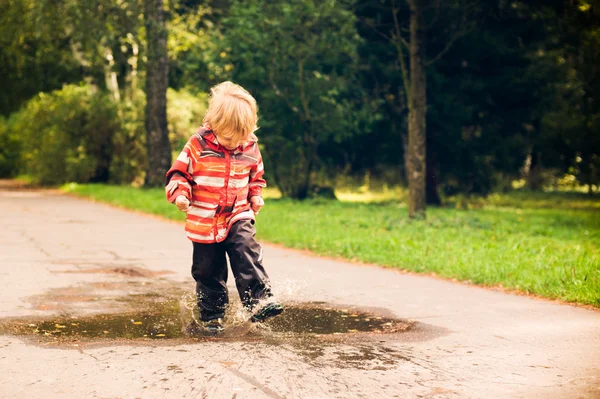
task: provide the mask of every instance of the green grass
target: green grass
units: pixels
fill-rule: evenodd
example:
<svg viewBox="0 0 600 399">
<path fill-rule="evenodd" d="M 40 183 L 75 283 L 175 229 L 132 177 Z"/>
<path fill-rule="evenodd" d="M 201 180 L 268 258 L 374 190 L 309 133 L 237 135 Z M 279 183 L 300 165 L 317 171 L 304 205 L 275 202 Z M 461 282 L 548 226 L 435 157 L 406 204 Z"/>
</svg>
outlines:
<svg viewBox="0 0 600 399">
<path fill-rule="evenodd" d="M 373 203 L 340 202 L 318 200 L 301 202 L 284 199 L 268 199 L 257 224 L 260 239 L 294 248 L 307 249 L 319 254 L 338 257 L 442 276 L 483 285 L 500 286 L 538 295 L 600 307 L 600 199 L 566 193 L 539 194 L 514 193 L 509 195 L 496 195 L 484 200 L 461 200 L 461 206 L 472 209 L 429 208 L 427 221 L 410 221 L 405 206 L 393 202 Z M 101 185 L 69 185 L 62 188 L 66 191 L 128 208 L 159 215 L 176 220 L 183 220 L 185 216 L 165 201 L 162 188 L 150 190 Z"/>
</svg>

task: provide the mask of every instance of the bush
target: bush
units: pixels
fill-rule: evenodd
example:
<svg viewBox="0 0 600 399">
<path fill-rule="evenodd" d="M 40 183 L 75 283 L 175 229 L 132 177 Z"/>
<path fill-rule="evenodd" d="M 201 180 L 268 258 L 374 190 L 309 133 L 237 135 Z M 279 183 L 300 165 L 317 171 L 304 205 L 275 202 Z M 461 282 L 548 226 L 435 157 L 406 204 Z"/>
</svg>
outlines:
<svg viewBox="0 0 600 399">
<path fill-rule="evenodd" d="M 41 184 L 52 185 L 73 181 L 78 182 L 108 181 L 112 155 L 112 140 L 120 128 L 116 107 L 107 96 L 99 92 L 92 86 L 65 85 L 62 89 L 47 94 L 42 92 L 29 101 L 23 108 L 11 117 L 9 135 L 20 138 L 22 148 L 20 167 L 21 171 L 31 176 L 34 181 Z"/>
<path fill-rule="evenodd" d="M 29 175 L 35 183 L 46 185 L 56 185 L 68 182 L 109 182 L 118 184 L 143 183 L 146 159 L 146 137 L 144 125 L 145 94 L 141 90 L 119 104 L 115 103 L 109 96 L 90 85 L 65 85 L 61 90 L 39 94 L 33 98 L 19 111 L 11 115 L 8 121 L 0 118 L 0 177 L 11 177 L 20 172 Z M 168 97 L 169 136 L 173 150 L 178 152 L 201 123 L 202 117 L 206 109 L 207 94 L 193 95 L 186 91 L 175 91 L 169 88 Z"/>
<path fill-rule="evenodd" d="M 183 89 L 178 91 L 169 88 L 167 94 L 168 105 L 167 110 L 169 137 L 173 152 L 177 156 L 190 137 L 202 124 L 202 120 L 206 111 L 208 103 L 208 97 L 206 93 L 202 93 L 195 95 Z"/>
<path fill-rule="evenodd" d="M 119 113 L 120 115 L 120 130 L 113 136 L 112 143 L 112 157 L 110 167 L 110 175 L 109 182 L 117 184 L 127 184 L 132 183 L 139 185 L 143 183 L 146 165 L 146 136 L 144 122 L 145 95 L 143 91 L 139 90 L 128 99 L 123 101 L 120 105 Z"/>
<path fill-rule="evenodd" d="M 18 172 L 18 164 L 20 149 L 20 140 L 10 129 L 9 125 L 10 121 L 8 121 L 4 118 L 0 116 L 0 178 L 7 178 L 14 177 Z"/>
<path fill-rule="evenodd" d="M 146 165 L 146 135 L 144 123 L 145 93 L 140 90 L 129 99 L 123 101 L 120 105 L 120 129 L 113 137 L 112 143 L 113 155 L 110 170 L 110 183 L 133 183 L 138 186 L 143 183 Z M 203 93 L 194 95 L 185 90 L 176 91 L 169 88 L 167 94 L 168 105 L 167 110 L 168 127 L 170 143 L 175 157 L 177 156 L 189 138 L 201 124 L 207 105 L 207 95 Z"/>
</svg>

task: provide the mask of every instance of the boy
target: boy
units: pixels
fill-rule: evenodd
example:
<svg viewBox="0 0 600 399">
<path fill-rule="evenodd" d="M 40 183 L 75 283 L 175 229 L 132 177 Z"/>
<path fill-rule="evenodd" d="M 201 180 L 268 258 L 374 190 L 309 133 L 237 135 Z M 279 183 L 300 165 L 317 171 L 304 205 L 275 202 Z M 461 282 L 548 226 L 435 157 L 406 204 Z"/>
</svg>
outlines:
<svg viewBox="0 0 600 399">
<path fill-rule="evenodd" d="M 272 300 L 269 278 L 262 264 L 262 249 L 255 239 L 255 216 L 264 204 L 261 193 L 266 184 L 263 178 L 263 163 L 254 132 L 257 128 L 257 105 L 255 99 L 240 86 L 227 81 L 211 88 L 211 97 L 203 126 L 191 137 L 166 175 L 166 194 L 169 201 L 186 213 L 186 232 L 193 245 L 192 275 L 196 282 L 197 299 L 202 325 L 208 333 L 215 334 L 223 331 L 223 317 L 228 303 L 226 253 L 228 256 L 242 305 L 253 312 L 252 321 L 262 321 L 283 312 L 282 305 Z"/>
</svg>

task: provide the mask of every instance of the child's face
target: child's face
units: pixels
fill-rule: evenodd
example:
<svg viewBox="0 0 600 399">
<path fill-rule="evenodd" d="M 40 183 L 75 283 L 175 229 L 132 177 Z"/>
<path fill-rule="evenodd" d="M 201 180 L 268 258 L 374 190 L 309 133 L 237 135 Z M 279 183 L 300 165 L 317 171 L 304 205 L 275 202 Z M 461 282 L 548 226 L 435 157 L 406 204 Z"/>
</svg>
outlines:
<svg viewBox="0 0 600 399">
<path fill-rule="evenodd" d="M 226 138 L 221 136 L 217 136 L 218 142 L 224 147 L 229 150 L 233 150 L 240 146 L 241 145 L 246 141 L 242 138 Z"/>
</svg>

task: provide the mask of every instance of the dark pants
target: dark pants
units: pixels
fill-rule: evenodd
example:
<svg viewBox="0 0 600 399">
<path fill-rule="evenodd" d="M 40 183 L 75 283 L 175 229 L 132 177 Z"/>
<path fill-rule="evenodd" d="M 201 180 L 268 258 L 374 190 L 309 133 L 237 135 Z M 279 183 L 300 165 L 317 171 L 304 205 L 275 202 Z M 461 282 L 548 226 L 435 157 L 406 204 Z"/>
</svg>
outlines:
<svg viewBox="0 0 600 399">
<path fill-rule="evenodd" d="M 222 318 L 228 304 L 228 294 L 226 284 L 228 276 L 226 254 L 228 255 L 238 292 L 243 305 L 251 310 L 261 299 L 271 296 L 269 279 L 262 265 L 262 249 L 255 239 L 256 230 L 251 220 L 242 220 L 233 224 L 227 237 L 223 242 L 211 244 L 202 244 L 193 242 L 193 252 L 192 275 L 196 282 L 196 291 L 201 320 L 206 321 L 218 318 Z"/>
</svg>

